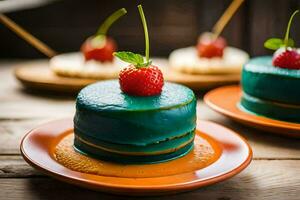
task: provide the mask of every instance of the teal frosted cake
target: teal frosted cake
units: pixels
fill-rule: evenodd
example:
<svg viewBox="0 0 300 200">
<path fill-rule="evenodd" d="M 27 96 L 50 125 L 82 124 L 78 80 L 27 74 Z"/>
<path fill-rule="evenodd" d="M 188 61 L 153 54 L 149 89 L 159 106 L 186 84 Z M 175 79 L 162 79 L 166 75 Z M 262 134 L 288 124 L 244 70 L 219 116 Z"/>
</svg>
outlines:
<svg viewBox="0 0 300 200">
<path fill-rule="evenodd" d="M 193 91 L 188 88 L 181 85 L 170 83 L 165 83 L 163 88 L 161 94 L 154 96 L 136 96 L 123 93 L 117 80 L 96 83 L 86 87 L 78 95 L 76 103 L 76 112 L 74 120 L 74 129 L 75 137 L 74 146 L 76 150 L 86 155 L 105 160 L 126 163 L 152 163 L 165 161 L 177 158 L 186 155 L 193 147 L 193 143 L 196 125 L 196 100 Z"/>
<path fill-rule="evenodd" d="M 272 63 L 272 56 L 266 56 L 264 57 L 259 57 L 251 59 L 244 67 L 242 73 L 242 83 L 243 95 L 240 103 L 243 108 L 253 113 L 276 119 L 294 122 L 300 122 L 300 70 L 280 67 L 275 67 Z"/>
</svg>

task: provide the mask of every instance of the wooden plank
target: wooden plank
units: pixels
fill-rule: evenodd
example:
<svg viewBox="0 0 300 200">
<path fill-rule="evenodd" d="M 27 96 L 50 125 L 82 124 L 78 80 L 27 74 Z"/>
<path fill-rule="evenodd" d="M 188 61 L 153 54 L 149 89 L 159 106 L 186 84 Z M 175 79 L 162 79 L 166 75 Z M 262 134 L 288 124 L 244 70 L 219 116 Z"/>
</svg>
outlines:
<svg viewBox="0 0 300 200">
<path fill-rule="evenodd" d="M 0 95 L 0 119 L 13 119 L 36 118 L 55 117 L 60 118 L 73 115 L 75 110 L 74 101 L 75 103 L 75 96 L 59 96 L 55 94 L 49 94 L 31 93 L 27 91 L 24 91 L 20 83 L 19 84 L 13 75 L 13 67 L 17 66 L 20 62 L 5 62 L 0 63 L 0 67 L 1 81 L 6 84 L 0 84 L 0 90 L 3 91 Z"/>
<path fill-rule="evenodd" d="M 190 192 L 162 197 L 150 197 L 146 199 L 193 199 L 191 198 L 199 199 L 232 200 L 246 199 L 249 200 L 280 200 L 284 199 L 295 200 L 299 200 L 299 195 L 300 179 L 299 175 L 300 171 L 300 161 L 253 161 L 249 168 L 233 178 L 223 182 Z M 117 198 L 122 199 L 132 199 L 128 197 L 115 196 L 87 190 L 73 186 L 51 179 L 44 177 L 39 178 L 0 178 L 0 199 L 5 196 L 5 199 L 75 199 L 99 199 L 103 198 L 108 199 L 113 199 Z"/>
<path fill-rule="evenodd" d="M 25 101 L 19 100 L 15 100 L 17 101 L 13 101 L 1 102 L 0 107 L 1 112 L 0 113 L 0 119 L 19 119 L 42 118 L 58 118 L 71 117 L 74 115 L 75 111 L 75 104 L 73 100 L 72 102 L 64 101 L 58 102 L 50 100 L 29 100 L 31 101 L 23 100 Z"/>
<path fill-rule="evenodd" d="M 40 176 L 38 177 L 44 176 L 43 174 L 38 171 L 34 169 L 23 160 L 21 156 L 0 156 L 0 178 L 18 178 L 27 177 L 25 178 Z"/>
<path fill-rule="evenodd" d="M 44 123 L 53 120 L 51 119 L 35 119 L 33 120 L 0 120 L 0 154 L 11 155 L 20 154 L 20 152 L 19 148 L 21 140 L 25 134 L 35 127 Z"/>
</svg>

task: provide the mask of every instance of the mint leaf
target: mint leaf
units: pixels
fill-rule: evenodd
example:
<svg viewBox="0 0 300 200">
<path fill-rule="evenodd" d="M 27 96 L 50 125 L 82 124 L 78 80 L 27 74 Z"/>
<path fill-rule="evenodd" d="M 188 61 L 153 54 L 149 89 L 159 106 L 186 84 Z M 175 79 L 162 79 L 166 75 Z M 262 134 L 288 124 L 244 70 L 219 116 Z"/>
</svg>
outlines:
<svg viewBox="0 0 300 200">
<path fill-rule="evenodd" d="M 124 61 L 138 66 L 139 65 L 145 64 L 144 63 L 144 59 L 142 55 L 133 53 L 131 52 L 122 51 L 120 52 L 114 52 L 113 55 Z"/>
<path fill-rule="evenodd" d="M 280 47 L 284 45 L 284 43 L 282 39 L 278 38 L 272 38 L 268 39 L 266 42 L 265 40 L 264 47 L 268 49 L 275 50 L 279 49 Z"/>
<path fill-rule="evenodd" d="M 281 47 L 286 46 L 284 42 L 282 39 L 278 38 L 272 38 L 268 39 L 266 42 L 265 40 L 264 47 L 268 49 L 275 50 L 279 49 Z M 290 37 L 288 40 L 288 44 L 287 46 L 292 47 L 294 46 L 294 42 Z"/>
</svg>

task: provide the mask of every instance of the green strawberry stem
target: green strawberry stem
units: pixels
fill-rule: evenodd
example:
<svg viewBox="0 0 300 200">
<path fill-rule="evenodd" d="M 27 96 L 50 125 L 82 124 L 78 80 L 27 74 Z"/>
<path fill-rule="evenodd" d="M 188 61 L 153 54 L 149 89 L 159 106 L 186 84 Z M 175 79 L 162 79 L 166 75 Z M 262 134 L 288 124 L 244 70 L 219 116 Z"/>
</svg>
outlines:
<svg viewBox="0 0 300 200">
<path fill-rule="evenodd" d="M 106 19 L 103 23 L 99 28 L 96 34 L 96 36 L 101 35 L 106 35 L 108 30 L 109 30 L 110 26 L 121 17 L 127 13 L 127 10 L 124 8 L 122 8 L 116 11 L 107 18 Z"/>
<path fill-rule="evenodd" d="M 149 40 L 148 31 L 147 24 L 143 10 L 142 5 L 138 5 L 138 8 L 142 22 L 144 30 L 145 40 L 145 49 L 146 63 L 149 63 L 149 48 L 150 50 L 149 44 Z"/>
<path fill-rule="evenodd" d="M 284 39 L 284 44 L 285 48 L 287 48 L 289 43 L 289 36 L 291 24 L 294 17 L 299 11 L 300 10 L 296 10 L 291 16 L 289 20 L 287 28 Z"/>
</svg>

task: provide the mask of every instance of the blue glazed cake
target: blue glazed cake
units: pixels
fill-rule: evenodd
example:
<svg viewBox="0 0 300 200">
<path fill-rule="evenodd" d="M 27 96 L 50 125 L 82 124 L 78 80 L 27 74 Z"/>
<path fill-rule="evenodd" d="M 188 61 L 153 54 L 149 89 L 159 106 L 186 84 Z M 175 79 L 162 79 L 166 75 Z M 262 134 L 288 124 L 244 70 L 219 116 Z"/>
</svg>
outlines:
<svg viewBox="0 0 300 200">
<path fill-rule="evenodd" d="M 272 64 L 272 56 L 264 56 L 251 59 L 244 67 L 242 73 L 242 83 L 243 95 L 240 104 L 242 108 L 253 113 L 276 119 L 300 123 L 300 70 L 294 70 L 275 67 Z"/>
<path fill-rule="evenodd" d="M 196 99 L 193 91 L 184 86 L 172 83 L 165 83 L 161 94 L 157 96 L 144 97 L 127 95 L 121 91 L 117 80 L 113 80 L 92 84 L 81 90 L 77 98 L 76 105 L 76 113 L 74 119 L 74 131 L 75 135 L 74 148 L 78 151 L 89 156 L 109 161 L 125 163 L 152 163 L 161 162 L 174 159 L 186 155 L 193 147 L 193 143 L 196 125 Z"/>
</svg>

